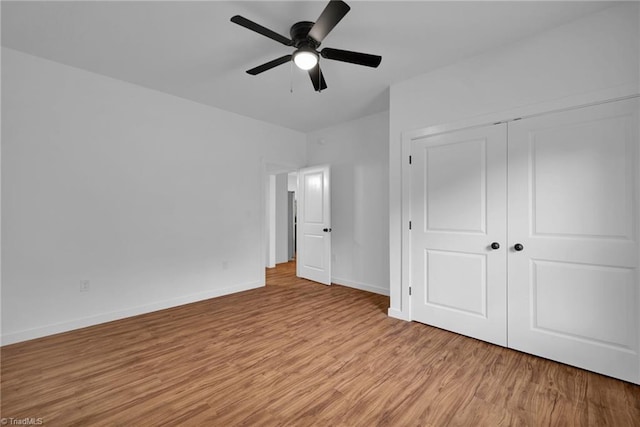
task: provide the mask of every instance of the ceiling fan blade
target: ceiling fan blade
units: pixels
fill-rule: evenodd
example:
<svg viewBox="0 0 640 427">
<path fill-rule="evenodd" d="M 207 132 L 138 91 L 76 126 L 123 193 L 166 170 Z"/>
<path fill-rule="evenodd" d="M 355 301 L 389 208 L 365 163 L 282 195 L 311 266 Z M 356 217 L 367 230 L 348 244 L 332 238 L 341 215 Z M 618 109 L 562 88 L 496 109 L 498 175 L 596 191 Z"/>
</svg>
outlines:
<svg viewBox="0 0 640 427">
<path fill-rule="evenodd" d="M 231 18 L 231 22 L 235 23 L 260 34 L 287 46 L 293 46 L 293 41 L 288 38 L 277 33 L 250 20 L 239 15 L 236 15 Z"/>
<path fill-rule="evenodd" d="M 308 72 L 315 90 L 317 93 L 327 88 L 327 84 L 326 83 L 322 72 L 320 68 L 319 64 L 313 68 L 308 70 Z"/>
<path fill-rule="evenodd" d="M 382 58 L 381 56 L 357 52 L 328 48 L 324 48 L 320 53 L 323 58 L 356 64 L 375 68 L 378 67 L 381 62 Z"/>
<path fill-rule="evenodd" d="M 325 8 L 309 32 L 308 35 L 318 42 L 321 42 L 338 23 L 349 11 L 350 7 L 344 2 L 340 0 L 331 0 Z"/>
<path fill-rule="evenodd" d="M 247 73 L 252 75 L 256 75 L 271 69 L 277 66 L 285 63 L 291 61 L 292 55 L 286 55 L 261 65 L 253 68 L 247 71 Z"/>
</svg>

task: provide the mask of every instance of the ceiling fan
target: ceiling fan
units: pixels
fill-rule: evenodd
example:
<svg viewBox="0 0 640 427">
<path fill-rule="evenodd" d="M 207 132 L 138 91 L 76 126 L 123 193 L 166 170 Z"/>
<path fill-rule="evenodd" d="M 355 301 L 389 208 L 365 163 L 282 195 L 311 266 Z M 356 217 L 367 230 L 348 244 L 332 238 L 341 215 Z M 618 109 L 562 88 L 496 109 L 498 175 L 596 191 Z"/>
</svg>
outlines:
<svg viewBox="0 0 640 427">
<path fill-rule="evenodd" d="M 320 15 L 316 22 L 303 21 L 295 23 L 290 29 L 290 38 L 283 36 L 248 19 L 238 15 L 232 17 L 230 21 L 278 42 L 286 46 L 291 46 L 296 49 L 292 54 L 288 54 L 253 68 L 246 72 L 251 75 L 256 75 L 288 62 L 292 60 L 299 68 L 308 71 L 314 88 L 318 92 L 327 88 L 324 77 L 319 65 L 320 56 L 326 59 L 339 61 L 376 68 L 381 62 L 381 56 L 330 48 L 324 48 L 320 51 L 317 50 L 324 39 L 349 11 L 350 7 L 344 2 L 340 0 L 331 0 Z"/>
</svg>

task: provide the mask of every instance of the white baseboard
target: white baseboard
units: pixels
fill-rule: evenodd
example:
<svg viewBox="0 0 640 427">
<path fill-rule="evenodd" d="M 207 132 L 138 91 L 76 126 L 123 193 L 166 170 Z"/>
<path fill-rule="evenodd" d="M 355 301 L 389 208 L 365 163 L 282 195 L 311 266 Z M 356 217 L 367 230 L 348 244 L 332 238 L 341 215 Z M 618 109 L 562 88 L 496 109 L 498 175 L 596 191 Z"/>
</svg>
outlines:
<svg viewBox="0 0 640 427">
<path fill-rule="evenodd" d="M 349 280 L 335 277 L 332 277 L 330 282 L 340 285 L 370 292 L 387 296 L 389 296 L 389 289 L 382 288 L 376 286 Z"/>
<path fill-rule="evenodd" d="M 253 282 L 250 283 L 188 295 L 168 300 L 155 302 L 150 304 L 128 308 L 126 309 L 73 320 L 3 335 L 0 339 L 1 345 L 7 345 L 42 337 L 95 325 L 112 321 L 165 309 L 200 301 L 258 288 L 265 286 L 263 282 Z"/>
</svg>

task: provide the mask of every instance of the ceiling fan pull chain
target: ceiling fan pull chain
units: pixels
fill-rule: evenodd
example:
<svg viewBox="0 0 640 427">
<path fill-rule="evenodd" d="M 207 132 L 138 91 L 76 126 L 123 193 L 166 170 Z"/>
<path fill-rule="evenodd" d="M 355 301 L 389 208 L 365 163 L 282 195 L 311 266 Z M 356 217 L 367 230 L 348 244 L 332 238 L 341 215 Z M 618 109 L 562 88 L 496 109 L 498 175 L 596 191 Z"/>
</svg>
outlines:
<svg viewBox="0 0 640 427">
<path fill-rule="evenodd" d="M 290 64 L 290 93 L 293 93 L 293 61 L 291 61 Z"/>
</svg>

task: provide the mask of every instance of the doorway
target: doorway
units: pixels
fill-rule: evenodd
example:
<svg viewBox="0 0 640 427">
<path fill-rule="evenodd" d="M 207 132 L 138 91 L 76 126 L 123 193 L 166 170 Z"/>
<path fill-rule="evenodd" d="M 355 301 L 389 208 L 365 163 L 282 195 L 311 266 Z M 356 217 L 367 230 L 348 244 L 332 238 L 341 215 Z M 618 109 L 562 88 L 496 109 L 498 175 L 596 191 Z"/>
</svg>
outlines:
<svg viewBox="0 0 640 427">
<path fill-rule="evenodd" d="M 273 268 L 278 264 L 295 261 L 297 244 L 296 237 L 297 170 L 287 167 L 267 164 L 265 178 L 265 233 L 265 268 Z"/>
<path fill-rule="evenodd" d="M 330 205 L 330 169 L 328 165 L 308 167 L 297 170 L 288 169 L 265 163 L 265 220 L 264 245 L 266 258 L 265 267 L 269 269 L 294 259 L 298 276 L 327 285 L 331 285 L 331 238 Z M 294 193 L 291 197 L 290 192 Z"/>
</svg>

